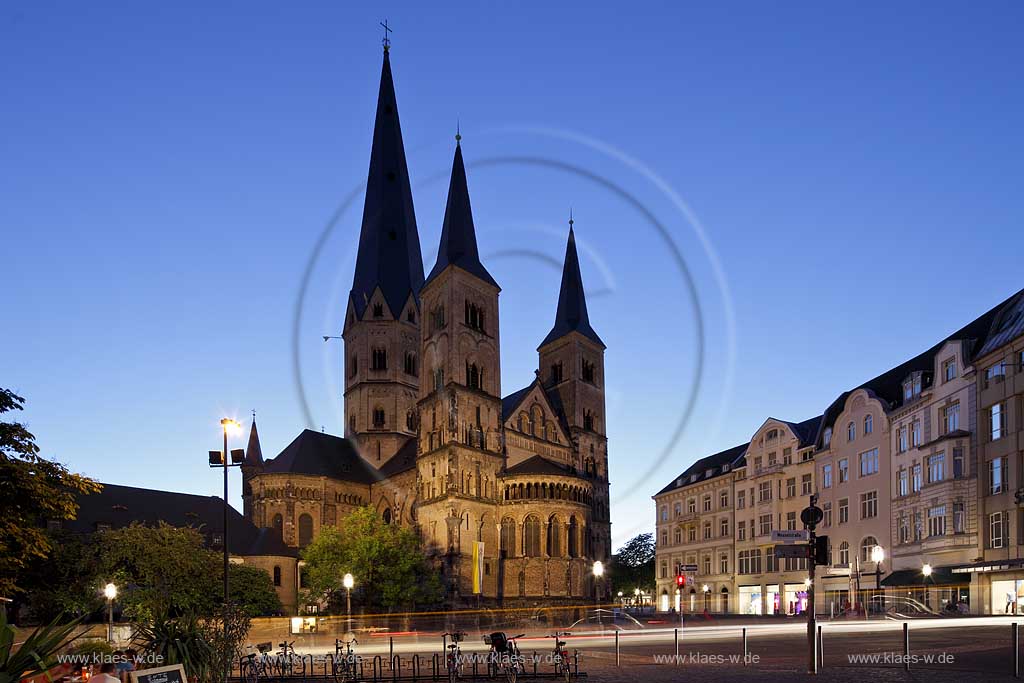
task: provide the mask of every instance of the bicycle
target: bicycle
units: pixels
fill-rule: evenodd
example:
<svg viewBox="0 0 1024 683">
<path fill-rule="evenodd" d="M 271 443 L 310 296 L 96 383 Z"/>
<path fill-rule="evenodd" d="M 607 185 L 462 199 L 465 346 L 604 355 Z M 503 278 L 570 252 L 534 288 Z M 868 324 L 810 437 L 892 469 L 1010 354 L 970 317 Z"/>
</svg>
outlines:
<svg viewBox="0 0 1024 683">
<path fill-rule="evenodd" d="M 452 642 L 447 647 L 448 651 L 446 654 L 446 666 L 449 683 L 455 683 L 456 680 L 461 677 L 462 661 L 461 651 L 459 645 L 467 634 L 464 632 L 449 632 L 443 634 L 443 637 L 450 637 Z"/>
<path fill-rule="evenodd" d="M 566 645 L 566 641 L 560 639 L 563 636 L 569 636 L 572 632 L 560 632 L 556 632 L 547 637 L 555 638 L 555 644 L 552 659 L 555 669 L 555 674 L 556 678 L 561 678 L 567 683 L 569 683 L 571 676 L 571 667 L 569 657 L 569 653 L 567 649 L 563 649 Z"/>
<path fill-rule="evenodd" d="M 510 638 L 503 632 L 495 632 L 483 637 L 484 643 L 491 646 L 492 659 L 495 663 L 496 669 L 503 673 L 508 683 L 516 683 L 519 674 L 525 672 L 522 659 L 515 641 L 526 634 L 521 634 Z"/>
<path fill-rule="evenodd" d="M 240 662 L 239 672 L 239 676 L 244 683 L 258 683 L 260 678 L 270 678 L 270 658 L 268 654 L 272 647 L 272 642 L 258 643 L 256 646 L 248 645 L 246 650 L 250 650 L 249 654 L 245 655 Z M 250 652 L 255 648 L 258 652 Z"/>
<path fill-rule="evenodd" d="M 335 655 L 333 661 L 333 673 L 335 680 L 341 683 L 350 683 L 358 680 L 358 664 L 360 660 L 352 646 L 359 643 L 352 632 L 348 632 L 343 639 L 336 639 Z"/>
<path fill-rule="evenodd" d="M 294 641 L 290 642 L 284 641 L 278 645 L 281 649 L 277 654 L 277 664 L 278 674 L 282 677 L 302 677 L 305 673 L 305 660 L 294 652 Z"/>
</svg>

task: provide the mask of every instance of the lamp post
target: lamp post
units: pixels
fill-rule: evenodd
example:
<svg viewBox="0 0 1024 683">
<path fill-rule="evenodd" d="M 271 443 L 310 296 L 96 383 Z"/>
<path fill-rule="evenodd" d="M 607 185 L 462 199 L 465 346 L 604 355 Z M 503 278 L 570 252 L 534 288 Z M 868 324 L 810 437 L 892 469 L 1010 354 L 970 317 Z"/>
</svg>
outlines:
<svg viewBox="0 0 1024 683">
<path fill-rule="evenodd" d="M 350 573 L 346 573 L 343 578 L 343 585 L 346 590 L 346 600 L 347 622 L 347 631 L 352 631 L 351 612 L 351 590 L 354 585 L 354 576 Z"/>
<path fill-rule="evenodd" d="M 108 643 L 113 644 L 113 601 L 117 596 L 117 587 L 112 583 L 108 583 L 104 588 L 103 593 L 107 601 L 108 615 L 108 632 L 107 637 Z"/>
<path fill-rule="evenodd" d="M 875 545 L 871 553 L 871 558 L 875 565 L 876 591 L 882 595 L 879 606 L 880 612 L 884 613 L 884 592 L 881 586 L 881 566 L 885 556 L 884 549 L 879 545 Z"/>
<path fill-rule="evenodd" d="M 926 608 L 930 606 L 929 593 L 927 583 L 933 572 L 933 568 L 929 563 L 925 563 L 922 567 L 922 582 Z"/>
<path fill-rule="evenodd" d="M 594 578 L 595 594 L 595 603 L 598 620 L 598 624 L 601 625 L 600 600 L 599 582 L 604 572 L 604 568 L 603 564 L 600 560 L 596 560 L 593 565 L 592 570 Z"/>
<path fill-rule="evenodd" d="M 224 640 L 225 651 L 229 646 L 229 625 L 226 611 L 229 600 L 229 547 L 228 542 L 229 536 L 228 529 L 229 513 L 228 490 L 228 467 L 241 466 L 244 460 L 245 453 L 243 449 L 228 450 L 228 439 L 229 433 L 236 434 L 241 431 L 241 425 L 235 420 L 228 418 L 223 418 L 220 422 L 223 433 L 223 451 L 208 451 L 210 468 L 220 467 L 223 471 L 223 524 L 222 535 L 223 557 L 223 597 L 225 612 L 223 620 Z M 224 661 L 225 673 L 225 682 L 230 674 L 231 657 L 225 652 Z"/>
</svg>

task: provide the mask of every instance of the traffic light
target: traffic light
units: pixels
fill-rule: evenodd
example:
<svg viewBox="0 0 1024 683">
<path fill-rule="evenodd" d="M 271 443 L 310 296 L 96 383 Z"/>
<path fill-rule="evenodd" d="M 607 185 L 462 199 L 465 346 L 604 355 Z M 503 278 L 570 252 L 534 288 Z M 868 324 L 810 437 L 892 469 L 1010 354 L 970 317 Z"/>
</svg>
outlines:
<svg viewBox="0 0 1024 683">
<path fill-rule="evenodd" d="M 816 565 L 829 565 L 830 561 L 830 553 L 829 536 L 816 536 L 814 544 L 813 555 L 814 561 Z"/>
<path fill-rule="evenodd" d="M 686 580 L 685 575 L 679 573 L 676 577 L 676 583 L 677 587 L 681 588 L 685 586 Z"/>
</svg>

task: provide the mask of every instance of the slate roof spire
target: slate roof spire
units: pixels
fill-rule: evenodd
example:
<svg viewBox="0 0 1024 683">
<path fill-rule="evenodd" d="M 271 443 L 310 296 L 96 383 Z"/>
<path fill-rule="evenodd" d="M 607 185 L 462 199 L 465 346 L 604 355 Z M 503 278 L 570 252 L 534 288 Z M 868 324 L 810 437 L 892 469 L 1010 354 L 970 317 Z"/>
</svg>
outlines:
<svg viewBox="0 0 1024 683">
<path fill-rule="evenodd" d="M 253 416 L 251 429 L 245 453 L 244 465 L 248 467 L 257 467 L 262 468 L 264 463 L 256 424 L 255 411 L 253 411 Z"/>
<path fill-rule="evenodd" d="M 425 281 L 428 282 L 441 273 L 447 266 L 452 265 L 460 268 L 496 287 L 500 287 L 480 261 L 461 146 L 461 133 L 456 134 L 456 146 L 439 248 L 436 263 Z"/>
<path fill-rule="evenodd" d="M 574 220 L 570 216 L 569 231 L 555 321 L 552 329 L 540 345 L 543 346 L 575 331 L 590 339 L 604 348 L 604 343 L 590 325 L 573 228 Z"/>
<path fill-rule="evenodd" d="M 399 316 L 410 294 L 417 297 L 423 282 L 423 266 L 409 177 L 401 131 L 390 61 L 390 52 L 385 45 L 357 259 L 350 299 L 357 315 L 361 318 L 375 289 L 379 287 L 393 316 Z"/>
</svg>

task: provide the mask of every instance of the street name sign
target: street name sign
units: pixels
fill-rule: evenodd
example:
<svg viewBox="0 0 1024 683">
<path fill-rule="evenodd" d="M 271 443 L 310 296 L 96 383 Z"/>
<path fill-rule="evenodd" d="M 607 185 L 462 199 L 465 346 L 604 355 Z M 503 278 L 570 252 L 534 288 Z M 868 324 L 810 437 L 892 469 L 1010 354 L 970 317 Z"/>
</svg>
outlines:
<svg viewBox="0 0 1024 683">
<path fill-rule="evenodd" d="M 808 546 L 805 544 L 785 544 L 783 545 L 776 545 L 774 551 L 776 558 L 808 558 Z"/>
<path fill-rule="evenodd" d="M 807 542 L 809 539 L 809 532 L 806 530 L 773 530 L 771 533 L 771 541 L 777 543 L 790 543 Z"/>
</svg>

